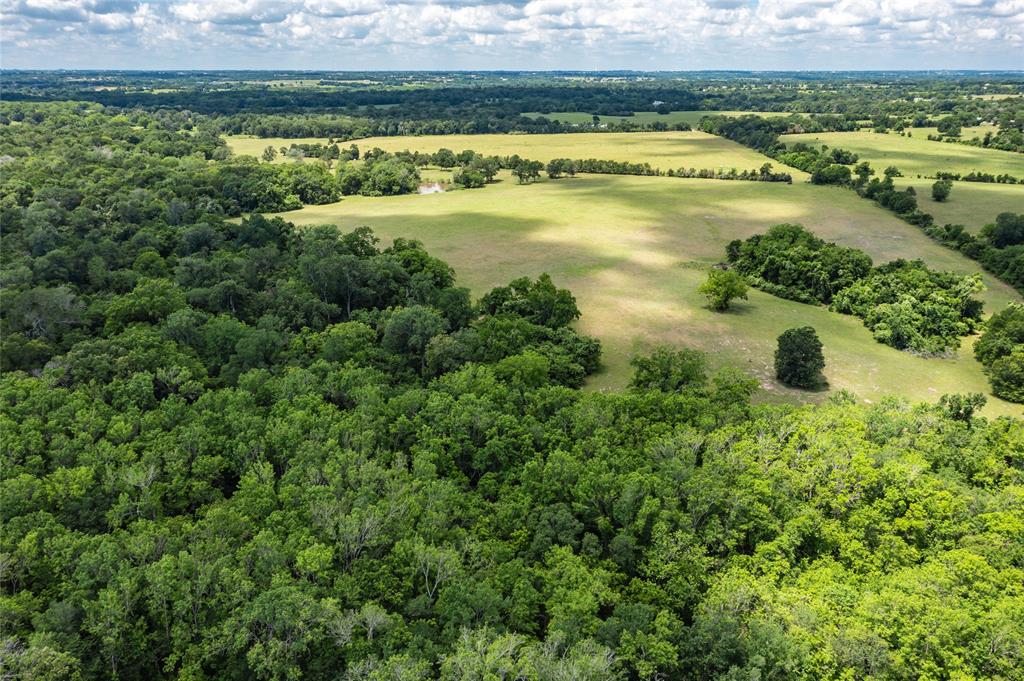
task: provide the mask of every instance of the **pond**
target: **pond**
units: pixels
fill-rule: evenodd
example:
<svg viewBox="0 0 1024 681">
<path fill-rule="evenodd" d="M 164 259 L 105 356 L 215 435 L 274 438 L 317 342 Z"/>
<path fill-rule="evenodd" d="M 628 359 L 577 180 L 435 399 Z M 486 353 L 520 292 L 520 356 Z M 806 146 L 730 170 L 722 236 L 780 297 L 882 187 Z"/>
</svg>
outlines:
<svg viewBox="0 0 1024 681">
<path fill-rule="evenodd" d="M 418 188 L 418 193 L 422 195 L 427 194 L 441 193 L 446 191 L 446 187 L 438 182 L 428 183 L 420 184 Z"/>
</svg>

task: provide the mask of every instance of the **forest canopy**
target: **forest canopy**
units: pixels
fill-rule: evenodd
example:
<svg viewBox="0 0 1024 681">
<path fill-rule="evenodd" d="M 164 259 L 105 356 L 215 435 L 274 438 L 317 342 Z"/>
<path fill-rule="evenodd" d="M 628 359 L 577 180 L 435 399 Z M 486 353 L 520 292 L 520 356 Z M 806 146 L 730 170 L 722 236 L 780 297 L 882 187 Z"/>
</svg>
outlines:
<svg viewBox="0 0 1024 681">
<path fill-rule="evenodd" d="M 260 214 L 356 193 L 381 196 L 411 191 L 419 165 L 407 156 L 338 150 L 339 174 L 318 163 L 287 164 L 230 157 L 218 130 L 283 121 L 247 116 L 213 88 L 199 96 L 92 90 L 95 102 L 21 102 L 0 104 L 0 324 L 2 328 L 0 515 L 0 664 L 9 677 L 32 679 L 342 679 L 350 681 L 829 679 L 1022 678 L 1024 648 L 1024 419 L 981 417 L 979 395 L 951 395 L 927 405 L 892 397 L 868 404 L 843 391 L 804 407 L 767 399 L 746 371 L 687 347 L 638 348 L 629 389 L 614 393 L 580 389 L 601 367 L 601 342 L 577 330 L 582 306 L 558 277 L 527 271 L 475 297 L 448 263 L 413 238 L 382 240 L 367 226 L 303 225 Z M 728 247 L 732 269 L 769 292 L 858 314 L 882 343 L 930 352 L 946 349 L 980 321 L 976 282 L 903 260 L 876 267 L 865 253 L 824 242 L 797 225 L 782 225 Z M 433 86 L 407 95 L 355 93 L 359 107 L 397 100 L 405 117 L 447 98 L 454 112 L 520 123 L 469 86 L 456 96 Z M 1020 376 L 1021 308 L 1015 305 L 989 323 L 975 350 L 995 378 Z M 617 87 L 581 91 L 565 105 L 616 110 L 664 93 L 674 107 L 707 103 L 713 95 L 658 83 L 624 97 Z M 12 90 L 23 100 L 65 97 L 79 88 L 19 75 Z M 811 87 L 811 94 L 764 95 L 763 105 L 825 108 L 828 97 Z M 1018 246 L 1016 217 L 1001 218 L 983 238 Z M 460 172 L 497 172 L 490 157 L 449 154 Z M 564 90 L 538 86 L 520 107 L 550 105 Z M 273 97 L 254 87 L 267 109 L 305 104 L 305 95 Z M 812 341 L 815 374 L 822 350 L 812 329 L 795 330 Z M 734 91 L 715 102 L 742 103 Z"/>
</svg>

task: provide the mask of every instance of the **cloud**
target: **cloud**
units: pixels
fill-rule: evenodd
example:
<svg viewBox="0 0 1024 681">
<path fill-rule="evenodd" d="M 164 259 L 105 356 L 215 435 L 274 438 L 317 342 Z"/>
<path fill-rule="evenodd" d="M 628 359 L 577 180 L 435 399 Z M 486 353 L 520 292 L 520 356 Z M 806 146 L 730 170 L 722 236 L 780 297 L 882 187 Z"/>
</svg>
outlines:
<svg viewBox="0 0 1024 681">
<path fill-rule="evenodd" d="M 203 0 L 0 0 L 5 46 L 5 67 L 253 68 L 471 68 L 666 68 L 1019 68 L 1024 62 L 1024 0 L 649 0 Z"/>
</svg>

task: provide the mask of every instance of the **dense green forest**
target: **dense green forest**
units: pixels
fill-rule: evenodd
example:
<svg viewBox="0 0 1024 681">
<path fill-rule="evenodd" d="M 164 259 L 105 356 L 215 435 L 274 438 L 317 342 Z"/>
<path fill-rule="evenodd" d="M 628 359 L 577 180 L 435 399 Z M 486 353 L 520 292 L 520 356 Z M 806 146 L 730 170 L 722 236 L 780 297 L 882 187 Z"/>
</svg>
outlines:
<svg viewBox="0 0 1024 681">
<path fill-rule="evenodd" d="M 0 105 L 0 351 L 2 675 L 27 679 L 336 679 L 375 681 L 627 681 L 739 679 L 1024 679 L 1024 419 L 978 416 L 979 395 L 946 395 L 927 405 L 894 398 L 868 405 L 841 391 L 815 406 L 762 400 L 757 381 L 694 350 L 664 347 L 638 353 L 631 387 L 618 394 L 579 389 L 601 365 L 601 343 L 573 329 L 582 314 L 572 293 L 546 275 L 517 278 L 474 299 L 449 265 L 412 239 L 382 243 L 369 228 L 303 227 L 259 214 L 359 193 L 407 192 L 416 159 L 382 153 L 340 175 L 319 164 L 273 164 L 229 156 L 216 122 L 177 107 L 119 109 L 159 95 L 145 92 L 121 102 L 17 102 Z M 980 325 L 975 279 L 936 273 L 913 261 L 875 267 L 866 254 L 822 241 L 797 226 L 766 227 L 766 234 L 728 246 L 733 267 L 771 293 L 841 308 L 861 317 L 881 342 L 937 353 Z M 975 350 L 1009 400 L 1024 382 L 1024 312 L 1015 304 L 989 322 Z M 1010 215 L 979 236 L 996 249 L 1020 245 L 1021 221 Z M 931 301 L 924 317 L 900 317 L 906 294 Z M 458 172 L 485 174 L 489 159 L 466 155 Z M 23 78 L 14 85 L 43 98 L 51 81 Z M 548 174 L 576 171 L 561 158 Z"/>
</svg>

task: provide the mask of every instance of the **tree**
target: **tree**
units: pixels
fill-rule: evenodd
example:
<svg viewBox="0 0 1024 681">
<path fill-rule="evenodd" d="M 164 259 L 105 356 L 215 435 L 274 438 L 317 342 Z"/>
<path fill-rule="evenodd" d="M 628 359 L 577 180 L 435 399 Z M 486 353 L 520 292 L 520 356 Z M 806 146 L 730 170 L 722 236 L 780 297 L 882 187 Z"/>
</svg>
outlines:
<svg viewBox="0 0 1024 681">
<path fill-rule="evenodd" d="M 517 278 L 507 286 L 494 288 L 480 299 L 481 311 L 491 315 L 508 314 L 519 315 L 532 322 L 553 329 L 564 327 L 581 316 L 575 298 L 569 290 L 556 288 L 549 274 L 543 273 L 535 282 L 526 277 Z"/>
<path fill-rule="evenodd" d="M 940 397 L 939 406 L 950 419 L 970 423 L 975 411 L 984 407 L 987 402 L 987 398 L 983 395 L 979 393 L 971 393 L 967 394 L 946 394 Z"/>
<path fill-rule="evenodd" d="M 467 189 L 474 188 L 480 188 L 485 185 L 486 179 L 481 171 L 471 168 L 464 168 L 455 172 L 452 177 L 452 182 L 457 185 Z"/>
<path fill-rule="evenodd" d="M 948 180 L 943 179 L 935 182 L 932 186 L 932 197 L 934 201 L 941 202 L 945 201 L 948 197 L 952 188 L 952 182 Z"/>
<path fill-rule="evenodd" d="M 435 164 L 442 168 L 452 168 L 457 165 L 457 159 L 455 154 L 452 150 L 445 148 L 441 148 L 433 155 L 432 160 Z"/>
<path fill-rule="evenodd" d="M 700 285 L 698 292 L 706 296 L 710 307 L 717 311 L 724 311 L 728 309 L 732 300 L 736 298 L 746 300 L 748 286 L 744 278 L 734 270 L 715 267 L 711 269 L 705 282 Z"/>
<path fill-rule="evenodd" d="M 646 356 L 635 356 L 629 361 L 635 372 L 629 386 L 637 389 L 654 390 L 665 392 L 677 392 L 686 388 L 703 386 L 707 380 L 707 359 L 703 353 L 686 348 L 676 350 L 668 346 L 658 346 Z"/>
<path fill-rule="evenodd" d="M 1018 303 L 1010 303 L 1007 308 L 992 315 L 985 324 L 983 333 L 974 346 L 974 355 L 981 364 L 988 366 L 998 359 L 1011 353 L 1015 347 L 1024 346 L 1024 304 Z"/>
<path fill-rule="evenodd" d="M 1024 403 L 1024 346 L 1018 346 L 1008 354 L 994 361 L 988 368 L 988 372 L 992 386 L 993 394 L 1011 402 Z"/>
<path fill-rule="evenodd" d="M 987 239 L 992 246 L 999 249 L 1024 243 L 1024 214 L 1016 214 L 1009 212 L 1003 212 L 997 216 L 995 222 L 985 225 L 981 231 L 982 236 Z"/>
<path fill-rule="evenodd" d="M 778 345 L 775 355 L 775 365 L 776 377 L 786 385 L 801 388 L 816 388 L 824 383 L 822 372 L 825 366 L 821 343 L 814 329 L 808 326 L 786 330 L 778 339 Z"/>
<path fill-rule="evenodd" d="M 416 191 L 419 184 L 420 178 L 418 169 L 410 163 L 396 158 L 389 158 L 372 164 L 360 192 L 370 196 L 387 196 L 411 193 Z"/>
<path fill-rule="evenodd" d="M 501 163 L 497 156 L 482 157 L 478 155 L 473 158 L 467 168 L 473 170 L 480 172 L 484 177 L 487 182 L 492 182 L 501 168 Z"/>
<path fill-rule="evenodd" d="M 941 134 L 953 137 L 960 137 L 962 128 L 959 121 L 955 117 L 950 116 L 939 121 L 937 125 L 937 131 Z"/>
<path fill-rule="evenodd" d="M 428 343 L 434 337 L 444 332 L 446 327 L 445 320 L 436 312 L 430 308 L 422 306 L 414 306 L 397 310 L 390 318 L 385 326 L 382 338 L 382 346 L 388 351 L 412 360 L 421 371 L 425 366 L 425 354 Z"/>
<path fill-rule="evenodd" d="M 276 149 L 272 146 L 267 146 L 262 153 L 262 159 L 267 162 L 270 162 L 277 158 L 278 153 Z"/>
<path fill-rule="evenodd" d="M 558 179 L 564 174 L 571 177 L 575 176 L 577 169 L 576 162 L 570 159 L 564 158 L 560 158 L 549 161 L 546 167 L 546 171 L 550 179 Z"/>
<path fill-rule="evenodd" d="M 521 184 L 529 183 L 540 177 L 540 173 L 544 166 L 540 161 L 521 160 L 512 170 L 513 174 Z"/>
<path fill-rule="evenodd" d="M 812 173 L 811 182 L 815 184 L 823 184 L 842 185 L 849 184 L 852 176 L 851 169 L 845 165 L 835 164 L 831 164 L 818 169 Z"/>
</svg>

